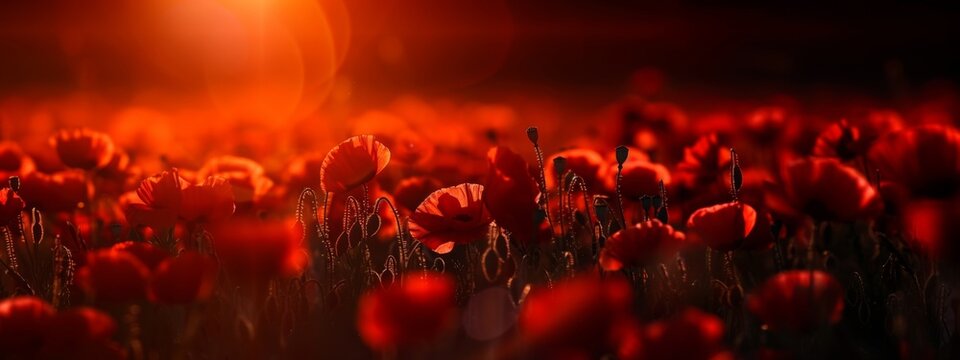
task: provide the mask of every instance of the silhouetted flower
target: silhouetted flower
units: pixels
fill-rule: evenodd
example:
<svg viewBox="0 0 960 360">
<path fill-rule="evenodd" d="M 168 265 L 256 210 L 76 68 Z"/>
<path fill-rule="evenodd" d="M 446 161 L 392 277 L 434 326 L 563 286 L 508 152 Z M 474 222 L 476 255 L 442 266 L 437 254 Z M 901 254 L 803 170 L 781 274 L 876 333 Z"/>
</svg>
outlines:
<svg viewBox="0 0 960 360">
<path fill-rule="evenodd" d="M 104 167 L 110 162 L 115 150 L 113 141 L 108 135 L 86 129 L 79 129 L 71 131 L 63 130 L 50 139 L 50 143 L 55 149 L 61 161 L 68 167 L 89 170 Z"/>
<path fill-rule="evenodd" d="M 482 185 L 466 183 L 438 190 L 433 193 L 417 207 L 416 211 L 410 216 L 409 231 L 413 237 L 434 251 L 441 254 L 451 251 L 455 244 L 463 244 L 482 239 L 487 232 L 492 218 L 482 202 L 482 198 L 484 189 Z"/>
</svg>

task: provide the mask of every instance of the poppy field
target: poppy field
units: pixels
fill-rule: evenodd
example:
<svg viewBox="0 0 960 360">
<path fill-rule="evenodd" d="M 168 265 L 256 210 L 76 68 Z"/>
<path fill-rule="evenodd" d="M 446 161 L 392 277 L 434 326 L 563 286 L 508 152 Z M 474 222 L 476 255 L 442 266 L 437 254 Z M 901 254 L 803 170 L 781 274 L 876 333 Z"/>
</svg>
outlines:
<svg viewBox="0 0 960 360">
<path fill-rule="evenodd" d="M 381 5 L 337 0 L 270 2 L 214 0 L 150 2 L 126 6 L 93 3 L 88 10 L 54 0 L 47 16 L 34 15 L 31 5 L 0 5 L 20 18 L 1 15 L 0 47 L 23 50 L 0 62 L 0 359 L 710 359 L 949 359 L 960 355 L 960 229 L 960 93 L 947 74 L 911 78 L 920 55 L 883 63 L 891 95 L 880 94 L 844 67 L 828 68 L 792 49 L 796 64 L 778 58 L 756 66 L 763 77 L 711 78 L 697 61 L 604 59 L 638 43 L 688 58 L 715 57 L 712 69 L 746 67 L 734 53 L 751 47 L 712 27 L 686 28 L 706 19 L 684 6 L 653 10 L 672 19 L 649 28 L 612 10 L 552 8 L 537 1 L 460 5 L 420 0 L 378 12 Z M 792 48 L 817 35 L 800 14 L 772 33 L 802 38 L 782 46 Z M 662 33 L 683 42 L 704 39 L 740 48 L 679 50 Z M 553 52 L 586 42 L 590 60 Z M 874 54 L 874 47 L 844 51 L 831 47 L 846 60 Z M 844 30 L 847 20 L 815 19 L 816 25 Z M 724 8 L 731 22 L 761 17 Z M 806 60 L 824 68 L 823 75 L 800 69 Z M 872 20 L 853 17 L 853 24 L 875 30 Z M 913 28 L 903 38 L 927 32 Z"/>
</svg>

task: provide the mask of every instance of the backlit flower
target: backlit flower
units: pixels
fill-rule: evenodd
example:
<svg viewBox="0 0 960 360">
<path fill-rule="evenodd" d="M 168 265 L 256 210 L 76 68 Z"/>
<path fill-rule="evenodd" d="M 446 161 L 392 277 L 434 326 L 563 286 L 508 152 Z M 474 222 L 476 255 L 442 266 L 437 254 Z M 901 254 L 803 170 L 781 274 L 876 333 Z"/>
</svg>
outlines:
<svg viewBox="0 0 960 360">
<path fill-rule="evenodd" d="M 409 231 L 413 237 L 434 251 L 441 254 L 451 251 L 455 244 L 464 244 L 481 239 L 488 230 L 488 226 L 492 219 L 484 205 L 482 199 L 484 189 L 482 185 L 466 183 L 438 190 L 433 193 L 417 207 L 416 211 L 410 216 Z"/>
<path fill-rule="evenodd" d="M 328 152 L 322 163 L 320 176 L 324 192 L 338 193 L 347 191 L 360 186 L 370 181 L 386 167 L 390 160 L 391 154 L 388 148 L 369 135 L 353 136 L 339 144 Z"/>
<path fill-rule="evenodd" d="M 63 130 L 50 139 L 50 143 L 55 149 L 61 161 L 68 167 L 89 170 L 104 167 L 109 163 L 115 150 L 113 141 L 109 136 L 103 133 L 92 131 L 88 129 L 79 129 L 71 131 Z"/>
<path fill-rule="evenodd" d="M 358 304 L 357 327 L 363 341 L 372 348 L 379 350 L 393 349 L 404 346 L 412 346 L 426 344 L 456 324 L 455 283 L 443 274 L 415 272 L 403 277 L 402 282 L 397 282 L 385 288 L 376 289 L 362 296 Z"/>
<path fill-rule="evenodd" d="M 843 314 L 844 302 L 843 289 L 839 282 L 826 272 L 815 270 L 789 270 L 775 275 L 763 283 L 748 299 L 748 309 L 772 330 L 782 330 L 798 332 L 806 332 L 814 330 L 822 326 L 839 323 Z"/>
<path fill-rule="evenodd" d="M 738 249 L 747 237 L 753 230 L 757 220 L 757 212 L 751 206 L 738 202 L 730 202 L 700 209 L 693 213 L 687 223 L 687 233 L 693 241 L 699 241 L 718 251 L 730 251 Z"/>
<path fill-rule="evenodd" d="M 605 245 L 601 252 L 599 262 L 606 271 L 616 271 L 625 266 L 636 266 L 645 265 L 657 259 L 671 255 L 682 248 L 686 242 L 684 233 L 673 229 L 671 225 L 666 225 L 655 219 L 630 226 L 615 233 L 606 240 Z"/>
<path fill-rule="evenodd" d="M 161 264 L 165 260 L 170 257 L 169 253 L 161 248 L 146 242 L 140 242 L 126 241 L 114 245 L 110 248 L 115 251 L 119 251 L 128 253 L 134 256 L 151 271 Z"/>
</svg>

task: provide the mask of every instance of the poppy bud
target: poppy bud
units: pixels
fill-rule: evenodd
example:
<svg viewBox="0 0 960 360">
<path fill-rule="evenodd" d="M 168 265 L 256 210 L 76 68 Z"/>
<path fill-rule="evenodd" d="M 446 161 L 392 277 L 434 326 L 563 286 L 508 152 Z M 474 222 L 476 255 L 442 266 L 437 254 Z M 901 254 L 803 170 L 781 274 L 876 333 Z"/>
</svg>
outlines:
<svg viewBox="0 0 960 360">
<path fill-rule="evenodd" d="M 539 140 L 538 129 L 537 127 L 531 126 L 526 129 L 526 133 L 529 140 L 535 145 L 537 145 Z"/>
<path fill-rule="evenodd" d="M 561 156 L 556 156 L 553 160 L 555 174 L 558 179 L 562 179 L 566 169 L 567 162 L 565 157 Z"/>
<path fill-rule="evenodd" d="M 20 177 L 18 176 L 10 176 L 8 181 L 11 189 L 15 192 L 19 192 L 21 184 Z"/>
<path fill-rule="evenodd" d="M 616 148 L 616 159 L 619 166 L 622 166 L 627 159 L 629 155 L 629 148 L 625 146 L 621 145 Z"/>
<path fill-rule="evenodd" d="M 600 223 L 606 223 L 609 208 L 606 202 L 598 198 L 594 200 L 594 209 L 598 219 Z"/>
</svg>

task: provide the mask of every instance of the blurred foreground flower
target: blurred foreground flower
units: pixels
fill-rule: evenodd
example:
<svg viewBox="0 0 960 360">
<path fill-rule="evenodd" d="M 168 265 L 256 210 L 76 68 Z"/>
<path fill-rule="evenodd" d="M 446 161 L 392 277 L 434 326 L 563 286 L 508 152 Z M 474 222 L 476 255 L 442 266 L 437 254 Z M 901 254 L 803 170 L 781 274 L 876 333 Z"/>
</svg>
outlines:
<svg viewBox="0 0 960 360">
<path fill-rule="evenodd" d="M 400 347 L 422 345 L 428 343 L 456 325 L 455 283 L 445 275 L 430 272 L 424 273 L 419 272 L 405 275 L 401 282 L 395 283 L 388 287 L 373 290 L 361 297 L 358 307 L 357 327 L 364 342 L 373 349 L 385 351 Z"/>
<path fill-rule="evenodd" d="M 771 330 L 799 332 L 810 332 L 823 326 L 837 324 L 843 315 L 844 301 L 843 289 L 840 283 L 829 274 L 818 270 L 792 270 L 779 273 L 770 278 L 748 298 L 748 308 L 754 314 Z"/>
</svg>

